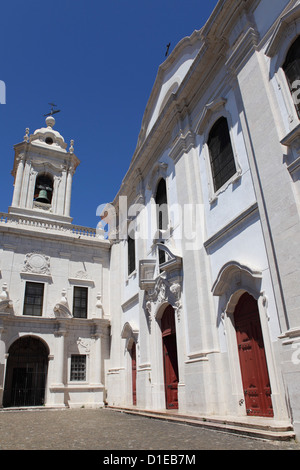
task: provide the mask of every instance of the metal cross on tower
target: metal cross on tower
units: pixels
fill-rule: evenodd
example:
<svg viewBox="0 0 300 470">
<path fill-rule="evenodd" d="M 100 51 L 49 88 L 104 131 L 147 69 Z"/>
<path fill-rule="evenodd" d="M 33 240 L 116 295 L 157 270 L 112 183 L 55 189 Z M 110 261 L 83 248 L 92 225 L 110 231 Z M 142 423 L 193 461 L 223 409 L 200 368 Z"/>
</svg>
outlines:
<svg viewBox="0 0 300 470">
<path fill-rule="evenodd" d="M 60 110 L 56 110 L 53 108 L 57 106 L 57 105 L 53 103 L 47 103 L 51 106 L 51 110 L 50 113 L 45 114 L 44 116 L 51 116 L 56 113 L 60 112 Z"/>
</svg>

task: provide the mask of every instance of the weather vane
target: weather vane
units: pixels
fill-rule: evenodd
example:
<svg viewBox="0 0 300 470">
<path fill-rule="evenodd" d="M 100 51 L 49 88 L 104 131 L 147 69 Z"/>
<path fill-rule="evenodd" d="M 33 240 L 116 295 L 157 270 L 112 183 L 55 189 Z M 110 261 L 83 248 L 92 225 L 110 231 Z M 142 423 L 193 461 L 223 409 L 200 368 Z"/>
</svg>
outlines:
<svg viewBox="0 0 300 470">
<path fill-rule="evenodd" d="M 56 113 L 60 112 L 60 110 L 56 110 L 53 108 L 57 106 L 57 105 L 53 103 L 47 103 L 51 106 L 51 110 L 50 113 L 46 114 L 43 115 L 46 116 L 51 116 Z"/>
</svg>

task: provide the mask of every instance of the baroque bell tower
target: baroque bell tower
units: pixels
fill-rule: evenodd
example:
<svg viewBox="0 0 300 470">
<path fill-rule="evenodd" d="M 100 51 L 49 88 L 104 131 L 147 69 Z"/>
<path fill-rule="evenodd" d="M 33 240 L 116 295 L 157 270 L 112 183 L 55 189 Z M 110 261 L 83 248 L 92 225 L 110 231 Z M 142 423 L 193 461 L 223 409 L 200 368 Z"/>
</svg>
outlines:
<svg viewBox="0 0 300 470">
<path fill-rule="evenodd" d="M 74 153 L 73 142 L 71 140 L 69 151 L 61 134 L 53 128 L 55 124 L 55 118 L 51 115 L 46 118 L 46 127 L 38 129 L 30 136 L 27 128 L 23 142 L 14 145 L 15 155 L 12 173 L 14 177 L 14 190 L 12 203 L 8 210 L 10 214 L 43 219 L 54 222 L 71 223 L 70 210 L 71 199 L 72 179 L 76 169 L 80 162 Z"/>
</svg>

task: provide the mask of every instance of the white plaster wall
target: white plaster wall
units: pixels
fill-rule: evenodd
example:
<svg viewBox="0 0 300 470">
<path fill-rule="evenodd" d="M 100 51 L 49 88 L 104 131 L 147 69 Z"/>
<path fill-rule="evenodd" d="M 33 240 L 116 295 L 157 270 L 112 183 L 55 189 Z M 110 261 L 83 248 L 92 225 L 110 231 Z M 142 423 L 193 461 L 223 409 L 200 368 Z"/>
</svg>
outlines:
<svg viewBox="0 0 300 470">
<path fill-rule="evenodd" d="M 96 307 L 97 294 L 101 293 L 105 310 L 108 311 L 107 291 L 102 287 L 108 285 L 108 252 L 107 247 L 103 250 L 94 243 L 84 245 L 74 243 L 75 239 L 65 240 L 55 240 L 55 236 L 44 237 L 44 232 L 29 235 L 12 230 L 0 233 L 0 287 L 7 283 L 9 297 L 13 303 L 13 311 L 0 316 L 4 329 L 1 339 L 6 353 L 15 340 L 26 335 L 34 336 L 45 342 L 49 349 L 49 364 L 47 380 L 46 406 L 83 406 L 102 406 L 105 399 L 104 374 L 104 367 L 109 355 L 109 348 L 107 324 L 100 320 L 103 316 L 103 309 Z M 88 312 L 87 319 L 62 318 L 54 312 L 54 307 L 62 299 L 62 290 L 66 289 L 70 313 L 72 310 L 74 285 L 88 287 Z M 23 309 L 26 281 L 39 282 L 44 283 L 44 296 L 42 316 L 38 317 L 23 315 Z M 38 253 L 50 257 L 50 271 L 49 275 L 28 272 L 24 272 L 25 255 L 29 253 Z M 71 354 L 87 354 L 87 376 L 84 382 L 70 382 L 70 362 Z M 98 319 L 103 327 L 103 338 L 92 337 L 91 319 Z M 56 331 L 60 324 L 63 329 L 63 337 Z M 64 354 L 60 346 L 62 340 L 64 344 Z M 0 363 L 5 364 L 3 356 Z M 68 395 L 64 394 L 68 387 Z M 0 389 L 4 386 L 1 382 Z M 105 265 L 105 271 L 101 268 Z"/>
<path fill-rule="evenodd" d="M 31 237 L 12 235 L 1 237 L 2 253 L 0 264 L 2 283 L 7 283 L 10 296 L 14 303 L 14 310 L 17 315 L 23 315 L 23 300 L 26 280 L 41 282 L 45 282 L 45 298 L 43 316 L 52 316 L 54 305 L 60 301 L 62 289 L 66 289 L 70 309 L 72 312 L 73 290 L 73 285 L 85 286 L 89 288 L 88 307 L 88 319 L 96 315 L 97 294 L 101 293 L 107 306 L 107 300 L 103 294 L 103 285 L 108 285 L 107 276 L 103 276 L 102 263 L 107 269 L 108 263 L 108 253 L 101 254 L 97 249 L 78 246 L 75 251 L 72 243 L 58 242 Z M 50 257 L 50 276 L 27 273 L 21 274 L 24 270 L 25 255 L 30 253 L 38 253 Z"/>
</svg>

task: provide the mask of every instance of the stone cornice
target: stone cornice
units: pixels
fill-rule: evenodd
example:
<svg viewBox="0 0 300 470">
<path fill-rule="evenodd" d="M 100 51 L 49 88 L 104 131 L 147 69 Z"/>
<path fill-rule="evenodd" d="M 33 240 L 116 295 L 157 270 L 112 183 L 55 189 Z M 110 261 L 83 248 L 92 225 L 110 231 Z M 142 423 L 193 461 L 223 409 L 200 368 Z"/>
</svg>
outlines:
<svg viewBox="0 0 300 470">
<path fill-rule="evenodd" d="M 12 171 L 12 175 L 15 176 L 17 162 L 20 154 L 24 153 L 25 161 L 29 156 L 29 160 L 35 159 L 39 164 L 52 167 L 56 170 L 62 171 L 63 168 L 68 169 L 72 167 L 74 171 L 80 163 L 80 161 L 76 155 L 72 152 L 63 151 L 58 148 L 38 146 L 37 144 L 25 142 L 22 142 L 14 145 L 15 155 L 14 162 L 14 166 Z"/>
<path fill-rule="evenodd" d="M 92 335 L 96 333 L 97 335 L 97 329 L 100 334 L 108 334 L 108 330 L 110 326 L 110 320 L 106 318 L 84 318 L 64 317 L 58 318 L 54 316 L 37 316 L 15 315 L 0 312 L 0 327 L 4 328 L 7 326 L 12 324 L 17 325 L 27 325 L 32 323 L 36 325 L 37 323 L 41 326 L 42 325 L 53 326 L 53 331 L 59 334 L 66 333 L 66 327 L 73 324 L 77 327 L 81 325 L 82 329 L 86 328 L 90 329 Z"/>
<path fill-rule="evenodd" d="M 169 155 L 174 161 L 175 162 L 181 157 L 183 153 L 188 153 L 190 149 L 195 147 L 195 134 L 191 131 L 187 131 L 185 134 L 181 133 L 177 138 L 169 154 Z"/>
<path fill-rule="evenodd" d="M 297 125 L 292 131 L 281 140 L 281 144 L 285 146 L 290 149 L 290 154 L 292 157 L 287 163 L 287 167 L 292 177 L 294 173 L 299 172 L 300 166 L 300 125 Z"/>
<path fill-rule="evenodd" d="M 254 27 L 250 26 L 244 34 L 237 45 L 229 58 L 226 63 L 228 70 L 235 76 L 243 67 L 245 63 L 249 58 L 249 57 L 257 47 L 259 42 L 259 36 L 257 32 Z"/>
<path fill-rule="evenodd" d="M 257 201 L 250 206 L 239 214 L 233 219 L 220 229 L 204 242 L 204 246 L 206 250 L 211 249 L 216 243 L 220 243 L 224 237 L 228 237 L 230 233 L 242 224 L 249 218 L 253 216 L 257 216 L 258 212 L 258 208 Z"/>
</svg>

